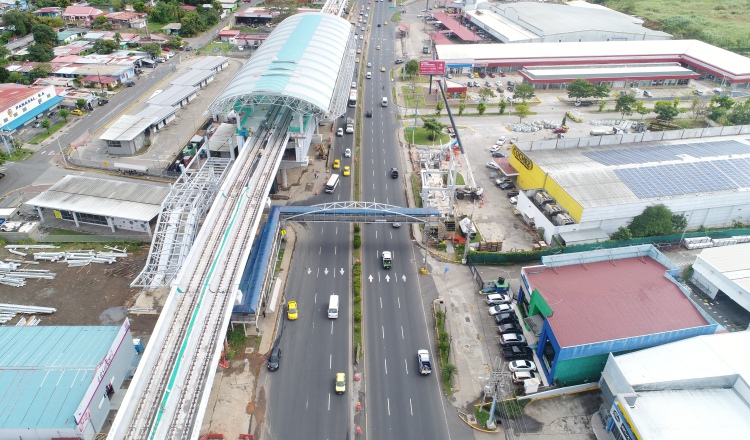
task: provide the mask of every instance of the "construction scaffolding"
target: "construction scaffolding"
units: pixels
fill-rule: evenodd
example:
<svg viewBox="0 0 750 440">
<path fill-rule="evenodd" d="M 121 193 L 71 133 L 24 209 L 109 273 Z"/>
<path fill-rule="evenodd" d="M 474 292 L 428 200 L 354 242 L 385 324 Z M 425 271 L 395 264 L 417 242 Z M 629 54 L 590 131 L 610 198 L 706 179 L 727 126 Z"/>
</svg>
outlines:
<svg viewBox="0 0 750 440">
<path fill-rule="evenodd" d="M 211 157 L 206 160 L 197 172 L 184 171 L 172 187 L 169 194 L 162 204 L 162 209 L 158 217 L 147 261 L 142 271 L 131 284 L 132 287 L 154 288 L 168 286 L 175 277 L 192 246 L 202 221 L 210 208 L 229 168 L 233 159 Z"/>
</svg>

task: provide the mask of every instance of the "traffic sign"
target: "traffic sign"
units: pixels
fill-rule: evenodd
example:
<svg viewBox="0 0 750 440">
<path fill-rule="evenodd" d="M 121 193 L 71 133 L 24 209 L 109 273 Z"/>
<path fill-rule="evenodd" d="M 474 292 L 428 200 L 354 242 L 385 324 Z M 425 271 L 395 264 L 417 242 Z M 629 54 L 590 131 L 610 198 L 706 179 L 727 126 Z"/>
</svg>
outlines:
<svg viewBox="0 0 750 440">
<path fill-rule="evenodd" d="M 410 130 L 414 130 L 415 127 L 413 126 L 408 126 L 405 128 L 408 132 Z"/>
</svg>

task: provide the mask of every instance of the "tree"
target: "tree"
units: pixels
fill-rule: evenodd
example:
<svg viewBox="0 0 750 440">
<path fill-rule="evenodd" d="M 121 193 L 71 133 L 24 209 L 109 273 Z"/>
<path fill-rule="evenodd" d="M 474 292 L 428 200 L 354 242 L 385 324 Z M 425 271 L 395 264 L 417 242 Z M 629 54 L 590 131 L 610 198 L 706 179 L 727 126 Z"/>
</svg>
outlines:
<svg viewBox="0 0 750 440">
<path fill-rule="evenodd" d="M 635 112 L 641 115 L 641 120 L 647 114 L 651 112 L 652 110 L 646 107 L 643 101 L 639 100 L 638 100 L 636 104 Z"/>
<path fill-rule="evenodd" d="M 412 59 L 405 64 L 404 69 L 405 73 L 410 76 L 413 76 L 418 74 L 419 70 L 419 64 L 417 60 Z"/>
<path fill-rule="evenodd" d="M 458 109 L 459 110 L 458 113 L 459 116 L 462 116 L 463 112 L 465 111 L 466 107 L 465 101 L 462 99 L 459 104 Z"/>
<path fill-rule="evenodd" d="M 107 24 L 107 22 L 106 17 L 102 15 L 97 17 L 93 20 L 93 25 L 96 27 L 101 27 Z"/>
<path fill-rule="evenodd" d="M 115 11 L 121 11 L 124 9 L 124 5 L 123 1 L 119 0 L 111 0 L 110 4 Z"/>
<path fill-rule="evenodd" d="M 436 140 L 440 134 L 447 125 L 440 123 L 437 119 L 433 118 L 423 118 L 423 128 L 429 132 L 428 139 L 432 140 Z"/>
<path fill-rule="evenodd" d="M 438 99 L 436 103 L 436 107 L 435 114 L 439 116 L 444 108 L 444 105 L 441 99 Z"/>
<path fill-rule="evenodd" d="M 523 119 L 532 114 L 531 110 L 529 108 L 528 104 L 523 103 L 525 104 L 519 104 L 515 106 L 515 111 L 516 115 L 519 117 L 519 121 L 520 123 Z"/>
<path fill-rule="evenodd" d="M 715 105 L 724 109 L 728 110 L 734 105 L 735 101 L 727 95 L 721 96 L 713 96 L 710 101 L 712 105 Z"/>
<path fill-rule="evenodd" d="M 70 112 L 66 109 L 61 109 L 58 113 L 60 117 L 64 119 L 65 122 L 67 122 L 67 116 L 69 116 Z"/>
<path fill-rule="evenodd" d="M 635 217 L 629 226 L 630 231 L 635 238 L 655 236 L 667 235 L 673 232 L 672 213 L 664 204 L 648 206 L 641 214 Z"/>
<path fill-rule="evenodd" d="M 692 118 L 696 121 L 703 117 L 707 113 L 708 103 L 704 100 L 696 97 L 691 101 L 691 105 L 689 109 Z"/>
<path fill-rule="evenodd" d="M 674 233 L 682 231 L 687 228 L 687 221 L 686 217 L 682 214 L 673 214 L 671 219 L 672 221 L 672 232 Z"/>
<path fill-rule="evenodd" d="M 107 40 L 99 39 L 94 42 L 93 49 L 96 53 L 103 54 L 109 54 L 116 50 L 120 46 L 113 40 Z"/>
<path fill-rule="evenodd" d="M 77 99 L 76 102 L 76 106 L 79 110 L 83 109 L 86 105 L 86 100 L 84 99 Z"/>
<path fill-rule="evenodd" d="M 45 128 L 46 129 L 48 134 L 50 133 L 51 123 L 50 119 L 46 117 L 41 121 L 41 127 Z"/>
<path fill-rule="evenodd" d="M 654 108 L 654 112 L 656 113 L 659 120 L 672 121 L 679 113 L 678 109 L 675 107 L 673 102 L 660 100 L 655 103 Z"/>
<path fill-rule="evenodd" d="M 715 96 L 711 98 L 710 103 L 708 117 L 715 121 L 719 121 L 725 117 L 725 116 L 734 104 L 734 100 L 727 96 Z"/>
<path fill-rule="evenodd" d="M 626 226 L 622 226 L 616 230 L 611 236 L 611 240 L 616 241 L 624 241 L 631 240 L 633 237 L 631 232 Z"/>
<path fill-rule="evenodd" d="M 71 5 L 71 1 L 69 0 L 57 0 L 55 3 L 56 6 L 62 8 L 60 9 L 64 9 Z"/>
<path fill-rule="evenodd" d="M 121 43 L 122 39 L 122 37 L 120 33 L 118 32 L 114 34 L 113 39 L 117 46 L 119 47 Z"/>
<path fill-rule="evenodd" d="M 153 21 L 159 23 L 168 23 L 173 21 L 177 21 L 180 19 L 179 14 L 179 8 L 176 3 L 167 1 L 159 1 L 156 5 L 156 7 L 151 10 L 148 17 Z"/>
<path fill-rule="evenodd" d="M 513 98 L 516 99 L 521 99 L 523 104 L 526 104 L 527 100 L 531 99 L 535 94 L 533 87 L 529 84 L 523 83 L 517 86 L 514 93 Z"/>
<path fill-rule="evenodd" d="M 616 103 L 615 110 L 621 113 L 623 120 L 625 116 L 631 116 L 634 110 L 637 100 L 633 96 L 629 94 L 625 94 L 618 97 Z"/>
<path fill-rule="evenodd" d="M 479 114 L 479 115 L 483 115 L 485 112 L 487 108 L 487 106 L 485 102 L 484 101 L 480 101 L 477 105 L 477 110 Z"/>
<path fill-rule="evenodd" d="M 146 12 L 146 6 L 144 2 L 142 1 L 135 1 L 133 4 L 133 8 L 135 12 L 142 13 Z M 162 2 L 158 2 L 157 5 L 158 8 L 158 4 Z"/>
<path fill-rule="evenodd" d="M 728 114 L 726 115 L 727 121 L 734 125 L 750 125 L 750 100 L 747 100 L 741 103 L 736 103 Z"/>
<path fill-rule="evenodd" d="M 34 24 L 32 27 L 32 31 L 34 42 L 37 44 L 42 44 L 51 46 L 55 46 L 57 44 L 58 40 L 56 31 L 51 27 L 47 25 L 43 24 Z"/>
<path fill-rule="evenodd" d="M 18 72 L 11 72 L 9 76 L 8 77 L 7 82 L 11 83 L 22 84 L 29 84 L 28 77 L 27 77 Z"/>
<path fill-rule="evenodd" d="M 12 29 L 12 34 L 15 36 L 20 36 L 30 34 L 34 22 L 34 18 L 33 14 L 16 10 L 10 10 L 2 15 L 2 20 L 6 29 Z"/>
<path fill-rule="evenodd" d="M 0 67 L 0 83 L 5 83 L 9 82 L 8 79 L 10 76 L 10 71 L 9 71 L 3 67 Z"/>
<path fill-rule="evenodd" d="M 598 104 L 598 111 L 601 112 L 603 111 L 607 103 L 607 101 L 603 99 L 601 99 Z"/>
<path fill-rule="evenodd" d="M 180 20 L 181 28 L 180 33 L 185 37 L 191 37 L 196 35 L 200 33 L 202 28 L 202 23 L 200 15 L 195 11 L 187 11 Z"/>
<path fill-rule="evenodd" d="M 28 47 L 27 51 L 28 51 L 27 59 L 30 61 L 41 62 L 45 63 L 51 61 L 55 56 L 52 46 L 36 44 L 36 43 Z"/>
<path fill-rule="evenodd" d="M 152 58 L 156 58 L 160 56 L 162 51 L 161 52 L 161 48 L 158 44 L 154 43 L 146 43 L 141 46 L 141 50 L 149 54 Z"/>
<path fill-rule="evenodd" d="M 479 90 L 478 94 L 480 98 L 480 100 L 486 102 L 489 98 L 494 97 L 496 96 L 494 92 L 491 88 L 488 87 L 484 87 Z"/>
<path fill-rule="evenodd" d="M 503 115 L 506 109 L 508 104 L 506 100 L 501 98 L 501 99 L 498 104 L 499 108 L 499 114 L 502 115 Z"/>
<path fill-rule="evenodd" d="M 298 4 L 296 0 L 266 0 L 265 3 L 272 13 L 277 12 L 279 15 L 274 18 L 271 22 L 277 23 L 281 22 L 288 17 L 297 13 L 298 9 Z"/>
<path fill-rule="evenodd" d="M 586 98 L 594 96 L 596 90 L 594 85 L 590 82 L 584 79 L 575 79 L 568 85 L 567 89 L 569 98 L 574 98 L 579 99 Z"/>
<path fill-rule="evenodd" d="M 598 85 L 595 87 L 595 91 L 592 97 L 599 98 L 599 99 L 609 97 L 611 93 L 611 89 L 605 85 Z"/>
<path fill-rule="evenodd" d="M 50 64 L 44 63 L 40 63 L 30 70 L 28 74 L 32 82 L 39 78 L 46 78 L 52 72 L 52 68 Z"/>
<path fill-rule="evenodd" d="M 2 66 L 6 65 L 10 63 L 9 57 L 11 53 L 9 49 L 7 49 L 4 45 L 0 45 L 0 66 Z"/>
</svg>

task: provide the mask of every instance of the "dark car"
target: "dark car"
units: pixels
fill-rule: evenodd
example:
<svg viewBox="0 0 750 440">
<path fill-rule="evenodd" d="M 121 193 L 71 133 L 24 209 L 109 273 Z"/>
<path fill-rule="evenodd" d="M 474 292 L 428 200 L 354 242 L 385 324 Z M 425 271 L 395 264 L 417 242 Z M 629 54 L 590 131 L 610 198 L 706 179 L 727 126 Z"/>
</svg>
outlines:
<svg viewBox="0 0 750 440">
<path fill-rule="evenodd" d="M 508 86 L 515 86 L 515 82 L 511 80 L 508 80 L 507 83 Z"/>
<path fill-rule="evenodd" d="M 402 59 L 397 59 L 395 62 L 395 64 L 400 64 L 404 63 L 404 60 Z"/>
<path fill-rule="evenodd" d="M 533 351 L 530 347 L 526 346 L 509 346 L 503 348 L 502 353 L 503 357 L 507 360 L 533 360 Z"/>
<path fill-rule="evenodd" d="M 503 190 L 509 190 L 515 188 L 515 186 L 513 183 L 509 182 L 505 182 L 500 185 L 499 188 Z"/>
<path fill-rule="evenodd" d="M 482 72 L 483 73 L 479 73 L 479 77 L 481 78 L 485 78 L 486 76 L 486 74 Z"/>
<path fill-rule="evenodd" d="M 515 190 L 511 190 L 506 193 L 506 194 L 508 198 L 513 197 L 515 197 L 519 195 L 519 191 Z"/>
<path fill-rule="evenodd" d="M 371 116 L 372 118 L 372 111 L 368 110 L 366 113 L 366 117 L 370 118 Z"/>
<path fill-rule="evenodd" d="M 109 100 L 107 99 L 101 99 L 98 101 L 98 105 L 101 106 L 105 105 L 105 104 L 109 103 Z"/>
<path fill-rule="evenodd" d="M 504 91 L 504 90 L 502 86 L 498 86 L 496 90 L 498 91 L 496 92 L 503 93 Z"/>
<path fill-rule="evenodd" d="M 499 325 L 510 323 L 516 323 L 518 322 L 518 318 L 516 314 L 514 313 L 501 313 L 494 316 L 495 323 Z"/>
<path fill-rule="evenodd" d="M 131 81 L 127 82 L 126 81 L 126 85 L 127 87 L 131 87 L 135 86 L 135 82 Z"/>
<path fill-rule="evenodd" d="M 512 323 L 508 323 L 499 325 L 497 330 L 499 334 L 508 333 L 522 333 L 522 328 L 521 328 L 519 323 L 515 322 L 510 322 Z"/>
<path fill-rule="evenodd" d="M 394 167 L 392 168 L 391 169 L 390 174 L 392 178 L 398 178 L 399 174 L 398 169 Z"/>
<path fill-rule="evenodd" d="M 281 356 L 281 352 L 280 348 L 274 348 L 271 353 L 269 357 L 267 366 L 268 370 L 273 371 L 277 370 L 279 367 Z"/>
<path fill-rule="evenodd" d="M 493 152 L 492 155 L 492 157 L 498 157 L 496 158 L 506 157 L 503 153 L 499 152 Z"/>
</svg>

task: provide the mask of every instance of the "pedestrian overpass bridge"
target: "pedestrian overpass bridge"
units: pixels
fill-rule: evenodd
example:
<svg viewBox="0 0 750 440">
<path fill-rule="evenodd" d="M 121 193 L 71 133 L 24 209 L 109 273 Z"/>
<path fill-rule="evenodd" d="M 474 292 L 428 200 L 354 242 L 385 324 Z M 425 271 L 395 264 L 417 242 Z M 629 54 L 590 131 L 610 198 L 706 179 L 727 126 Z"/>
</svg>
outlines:
<svg viewBox="0 0 750 440">
<path fill-rule="evenodd" d="M 345 222 L 368 223 L 428 223 L 437 222 L 440 215 L 438 210 L 434 208 L 404 208 L 381 203 L 349 201 L 350 202 L 336 202 L 307 206 L 287 206 L 279 207 L 281 219 L 288 221 L 309 222 Z"/>
</svg>

